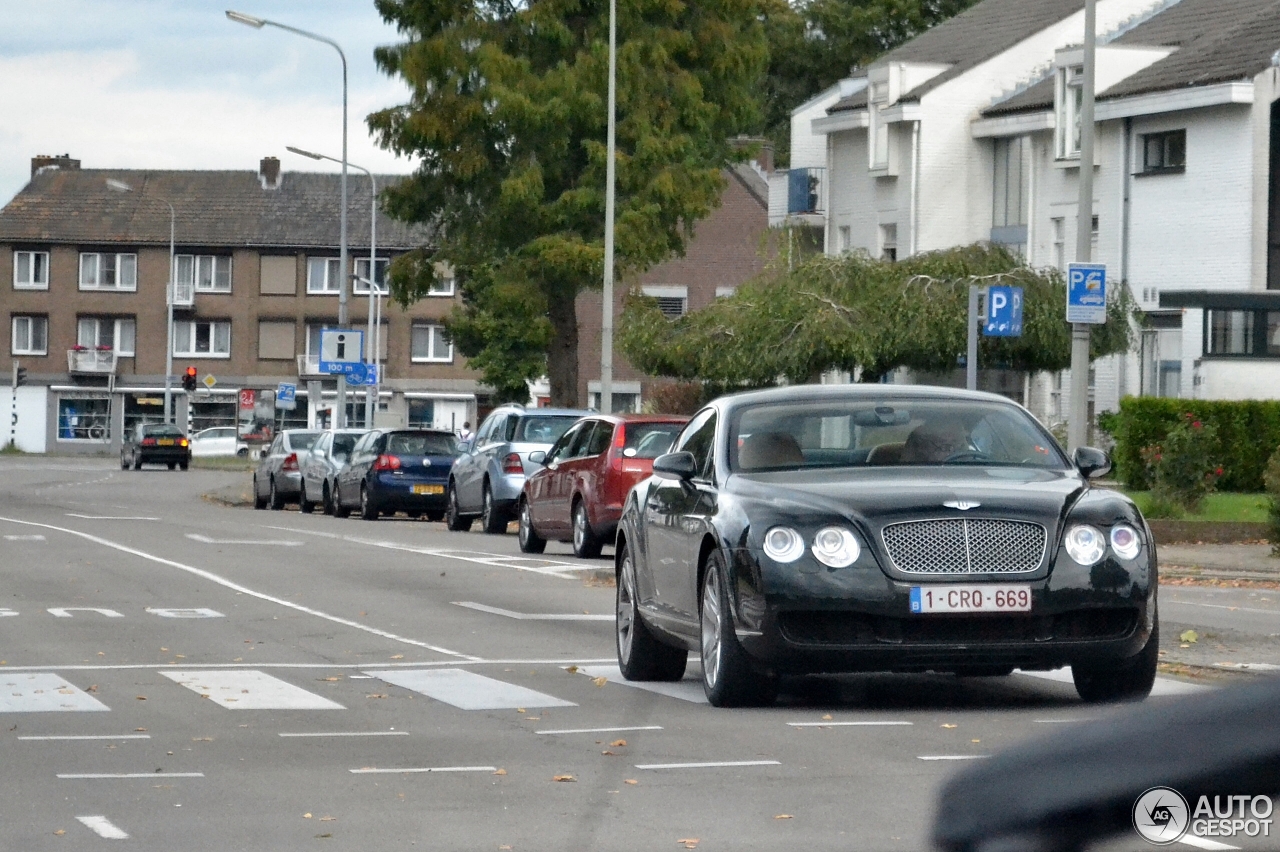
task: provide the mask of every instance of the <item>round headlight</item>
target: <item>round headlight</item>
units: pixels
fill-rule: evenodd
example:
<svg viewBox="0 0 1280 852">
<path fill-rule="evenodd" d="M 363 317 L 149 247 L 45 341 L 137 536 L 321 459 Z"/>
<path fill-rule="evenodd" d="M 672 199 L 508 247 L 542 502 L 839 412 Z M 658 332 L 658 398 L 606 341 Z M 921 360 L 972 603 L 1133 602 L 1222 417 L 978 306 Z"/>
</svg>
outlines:
<svg viewBox="0 0 1280 852">
<path fill-rule="evenodd" d="M 1141 540 L 1139 534 L 1133 527 L 1126 525 L 1118 525 L 1111 530 L 1110 535 L 1111 546 L 1117 555 L 1124 559 L 1133 559 L 1137 557 L 1141 546 Z"/>
<path fill-rule="evenodd" d="M 1106 541 L 1102 533 L 1096 528 L 1086 525 L 1078 525 L 1071 528 L 1067 533 L 1065 540 L 1065 546 L 1070 556 L 1081 565 L 1090 566 L 1101 560 L 1105 552 Z"/>
<path fill-rule="evenodd" d="M 842 568 L 853 564 L 860 556 L 860 546 L 852 531 L 838 527 L 827 527 L 820 530 L 815 536 L 811 551 L 820 563 L 835 568 Z"/>
<path fill-rule="evenodd" d="M 790 527 L 780 526 L 774 526 L 767 531 L 764 538 L 764 550 L 767 555 L 776 562 L 787 563 L 794 561 L 804 553 L 804 541 L 798 532 Z"/>
</svg>

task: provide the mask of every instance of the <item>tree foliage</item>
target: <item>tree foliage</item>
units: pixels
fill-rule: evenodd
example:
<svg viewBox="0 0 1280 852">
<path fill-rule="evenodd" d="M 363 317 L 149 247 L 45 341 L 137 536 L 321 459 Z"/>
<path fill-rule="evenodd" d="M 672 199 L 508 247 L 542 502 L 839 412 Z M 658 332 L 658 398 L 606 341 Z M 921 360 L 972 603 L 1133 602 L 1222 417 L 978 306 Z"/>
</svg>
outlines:
<svg viewBox="0 0 1280 852">
<path fill-rule="evenodd" d="M 376 51 L 378 66 L 409 84 L 410 101 L 370 115 L 369 124 L 382 146 L 419 161 L 414 175 L 385 192 L 385 208 L 396 218 L 433 226 L 437 245 L 396 260 L 390 273 L 391 293 L 404 304 L 425 296 L 436 276 L 432 257 L 446 257 L 457 273 L 464 304 L 446 322 L 458 348 L 503 395 L 523 394 L 523 380 L 549 374 L 553 403 L 577 405 L 577 331 L 574 301 L 582 290 L 599 285 L 602 278 L 608 49 L 608 0 L 541 0 L 532 4 L 500 0 L 375 0 L 382 17 L 397 26 L 405 41 Z M 696 221 L 714 209 L 723 188 L 721 169 L 739 155 L 729 140 L 759 123 L 759 93 L 768 54 L 758 0 L 620 0 L 618 7 L 618 77 L 616 271 L 620 276 L 681 253 Z"/>
<path fill-rule="evenodd" d="M 874 381 L 898 366 L 934 373 L 955 369 L 967 346 L 966 323 L 969 285 L 1008 284 L 1024 288 L 1023 331 L 1021 338 L 981 338 L 978 364 L 1033 371 L 1066 369 L 1070 364 L 1071 328 L 1065 320 L 1066 282 L 1056 269 L 1031 269 L 1002 247 L 975 245 L 916 255 L 896 263 L 857 254 L 814 257 L 790 271 L 778 271 L 739 288 L 735 294 L 671 322 L 660 313 L 654 300 L 631 293 L 620 325 L 619 348 L 634 366 L 651 374 L 704 381 L 721 387 L 768 386 L 782 378 L 794 383 L 808 382 L 831 368 L 860 374 L 862 381 Z M 1108 323 L 1093 328 L 1091 358 L 1128 350 L 1133 299 L 1123 290 L 1108 306 Z"/>
</svg>

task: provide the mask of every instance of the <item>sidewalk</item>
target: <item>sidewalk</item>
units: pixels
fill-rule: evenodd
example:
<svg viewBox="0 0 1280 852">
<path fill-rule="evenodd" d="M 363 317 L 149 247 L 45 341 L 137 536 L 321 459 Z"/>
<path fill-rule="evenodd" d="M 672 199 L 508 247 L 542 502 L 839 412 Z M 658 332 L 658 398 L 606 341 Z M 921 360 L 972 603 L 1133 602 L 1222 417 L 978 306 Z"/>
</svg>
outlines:
<svg viewBox="0 0 1280 852">
<path fill-rule="evenodd" d="M 1157 550 L 1161 575 L 1169 577 L 1200 577 L 1226 579 L 1246 579 L 1280 581 L 1280 558 L 1271 556 L 1270 544 L 1167 544 L 1158 546 Z"/>
</svg>

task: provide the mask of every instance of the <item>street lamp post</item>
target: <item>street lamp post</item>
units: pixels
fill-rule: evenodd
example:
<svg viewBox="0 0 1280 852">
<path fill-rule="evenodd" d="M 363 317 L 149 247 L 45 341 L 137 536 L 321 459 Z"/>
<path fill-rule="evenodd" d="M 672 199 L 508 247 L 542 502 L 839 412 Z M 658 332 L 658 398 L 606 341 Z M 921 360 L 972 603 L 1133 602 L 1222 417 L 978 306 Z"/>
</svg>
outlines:
<svg viewBox="0 0 1280 852">
<path fill-rule="evenodd" d="M 370 170 L 354 163 L 346 163 L 350 167 L 362 171 L 368 176 L 371 186 L 371 218 L 370 241 L 369 290 L 368 335 L 370 355 L 366 359 L 367 363 L 371 361 L 377 370 L 379 346 L 380 317 L 375 317 L 375 303 L 381 294 L 377 290 L 377 277 L 376 273 L 377 253 L 376 221 L 377 215 L 377 189 L 376 178 Z M 374 428 L 381 377 L 379 373 L 378 381 L 368 387 L 366 393 L 366 428 Z M 337 158 L 305 150 L 292 146 L 286 146 L 288 151 L 318 161 L 342 162 Z"/>
<path fill-rule="evenodd" d="M 160 199 L 170 210 L 169 265 L 168 282 L 166 288 L 167 316 L 167 336 L 164 405 L 164 423 L 173 423 L 172 411 L 173 341 L 174 319 L 174 303 L 176 278 L 175 253 L 176 212 L 172 204 L 166 200 Z M 132 192 L 132 188 L 128 183 L 115 179 L 107 179 L 106 184 L 109 189 L 120 192 Z"/>
<path fill-rule="evenodd" d="M 616 128 L 616 0 L 609 0 L 609 53 L 608 74 L 606 162 L 606 183 L 602 309 L 600 401 L 600 412 L 607 414 L 612 412 L 612 379 L 613 315 L 615 192 Z"/>
<path fill-rule="evenodd" d="M 1081 137 L 1079 149 L 1080 163 L 1079 169 L 1076 260 L 1081 263 L 1089 263 L 1091 259 L 1093 188 L 1096 30 L 1096 0 L 1086 0 L 1085 5 L 1082 88 L 1081 108 L 1079 116 Z M 1086 444 L 1088 429 L 1089 362 L 1090 326 L 1083 323 L 1073 323 L 1072 330 L 1070 401 L 1068 423 L 1068 445 L 1071 452 Z"/>
<path fill-rule="evenodd" d="M 345 328 L 348 319 L 347 310 L 348 249 L 347 244 L 347 175 L 348 131 L 347 124 L 348 100 L 347 61 L 344 53 L 336 41 L 312 32 L 270 20 L 227 9 L 226 14 L 228 19 L 258 29 L 268 25 L 310 39 L 330 45 L 339 53 L 342 65 L 343 98 L 342 113 L 342 145 L 340 193 L 340 259 L 338 323 Z M 337 397 L 334 424 L 336 428 L 344 428 L 346 418 L 346 380 L 340 373 L 337 377 Z"/>
</svg>

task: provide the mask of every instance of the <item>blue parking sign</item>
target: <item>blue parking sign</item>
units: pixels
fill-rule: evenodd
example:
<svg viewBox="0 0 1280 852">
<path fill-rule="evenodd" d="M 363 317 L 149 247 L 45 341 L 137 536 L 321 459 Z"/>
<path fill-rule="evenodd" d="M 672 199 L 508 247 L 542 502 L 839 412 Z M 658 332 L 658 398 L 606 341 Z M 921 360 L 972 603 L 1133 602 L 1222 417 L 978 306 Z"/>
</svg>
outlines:
<svg viewBox="0 0 1280 852">
<path fill-rule="evenodd" d="M 1068 265 L 1068 283 L 1066 320 L 1071 323 L 1102 324 L 1106 323 L 1106 267 L 1102 264 L 1089 264 L 1073 263 Z"/>
<path fill-rule="evenodd" d="M 986 321 L 984 327 L 984 336 L 997 337 L 1019 337 L 1022 333 L 1023 301 L 1023 288 L 1010 286 L 995 286 L 988 288 Z"/>
</svg>

